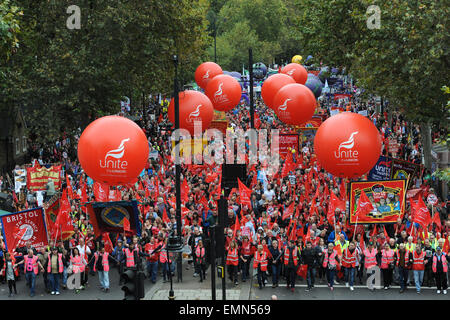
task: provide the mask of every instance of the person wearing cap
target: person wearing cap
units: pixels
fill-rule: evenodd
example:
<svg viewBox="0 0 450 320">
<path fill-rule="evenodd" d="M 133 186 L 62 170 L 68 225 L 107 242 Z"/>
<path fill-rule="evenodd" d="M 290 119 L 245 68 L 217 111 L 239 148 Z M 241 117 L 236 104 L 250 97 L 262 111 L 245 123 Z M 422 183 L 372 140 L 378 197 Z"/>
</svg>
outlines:
<svg viewBox="0 0 450 320">
<path fill-rule="evenodd" d="M 433 256 L 432 269 L 435 276 L 436 283 L 437 289 L 437 293 L 440 294 L 442 289 L 444 294 L 447 294 L 447 289 L 448 287 L 447 280 L 448 262 L 445 253 L 443 253 L 441 248 L 442 247 L 438 246 L 434 255 Z"/>
</svg>

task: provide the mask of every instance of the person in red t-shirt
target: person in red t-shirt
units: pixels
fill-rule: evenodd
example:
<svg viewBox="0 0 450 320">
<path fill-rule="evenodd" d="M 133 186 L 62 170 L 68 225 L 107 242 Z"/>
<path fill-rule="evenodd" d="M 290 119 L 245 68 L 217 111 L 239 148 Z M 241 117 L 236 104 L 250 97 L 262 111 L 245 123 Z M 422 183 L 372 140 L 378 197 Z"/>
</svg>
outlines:
<svg viewBox="0 0 450 320">
<path fill-rule="evenodd" d="M 146 244 L 144 248 L 145 252 L 149 254 L 149 255 L 150 256 L 146 257 L 147 263 L 147 271 L 151 280 L 152 283 L 156 283 L 156 278 L 158 269 L 159 253 L 162 247 L 162 244 L 160 244 L 156 241 L 154 236 L 150 237 L 150 242 Z"/>
</svg>

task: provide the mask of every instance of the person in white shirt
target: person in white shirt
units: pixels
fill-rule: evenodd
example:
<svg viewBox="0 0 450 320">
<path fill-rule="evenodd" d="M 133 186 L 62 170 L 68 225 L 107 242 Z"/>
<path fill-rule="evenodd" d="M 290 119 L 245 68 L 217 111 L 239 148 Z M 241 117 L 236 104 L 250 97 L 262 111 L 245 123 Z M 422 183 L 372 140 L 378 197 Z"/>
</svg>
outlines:
<svg viewBox="0 0 450 320">
<path fill-rule="evenodd" d="M 85 243 L 84 239 L 80 238 L 79 243 L 76 247 L 78 249 L 79 253 L 82 258 L 83 263 L 86 265 L 88 264 L 87 257 L 87 256 L 91 254 L 91 250 L 90 249 Z M 81 274 L 81 284 L 83 290 L 86 284 L 88 283 L 88 271 L 85 267 L 85 271 Z M 86 252 L 86 256 L 85 254 Z"/>
</svg>

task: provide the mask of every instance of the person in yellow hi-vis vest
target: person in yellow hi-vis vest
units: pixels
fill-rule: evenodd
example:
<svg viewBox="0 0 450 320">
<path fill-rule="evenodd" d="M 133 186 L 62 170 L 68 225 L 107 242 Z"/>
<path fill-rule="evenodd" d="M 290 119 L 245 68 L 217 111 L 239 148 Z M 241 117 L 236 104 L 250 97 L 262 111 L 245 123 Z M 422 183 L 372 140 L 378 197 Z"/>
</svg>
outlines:
<svg viewBox="0 0 450 320">
<path fill-rule="evenodd" d="M 413 237 L 411 236 L 409 236 L 407 242 L 406 244 L 405 242 L 405 247 L 407 251 L 413 252 L 415 249 L 416 244 L 413 243 Z"/>
<path fill-rule="evenodd" d="M 348 247 L 349 243 L 349 241 L 347 240 L 345 240 L 345 236 L 342 234 L 340 234 L 340 239 L 335 241 L 334 244 L 334 250 L 337 252 L 338 256 L 342 256 L 342 252 Z"/>
</svg>

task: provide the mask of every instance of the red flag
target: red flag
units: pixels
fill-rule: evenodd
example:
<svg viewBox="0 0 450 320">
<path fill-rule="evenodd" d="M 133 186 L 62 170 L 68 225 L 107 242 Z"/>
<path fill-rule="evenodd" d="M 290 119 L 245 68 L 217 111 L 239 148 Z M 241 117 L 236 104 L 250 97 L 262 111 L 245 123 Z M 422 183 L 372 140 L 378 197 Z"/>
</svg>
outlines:
<svg viewBox="0 0 450 320">
<path fill-rule="evenodd" d="M 294 211 L 294 208 L 295 202 L 293 202 L 288 206 L 290 207 L 285 208 L 284 212 L 283 213 L 282 220 L 284 220 L 292 215 Z"/>
<path fill-rule="evenodd" d="M 369 199 L 364 191 L 365 190 L 361 190 L 361 194 L 358 200 L 358 203 L 355 215 L 358 219 L 362 219 L 367 216 L 367 214 L 374 210 L 373 206 Z"/>
<path fill-rule="evenodd" d="M 185 178 L 181 186 L 181 200 L 184 202 L 188 202 L 189 200 L 188 193 L 189 195 L 189 187 L 187 183 L 187 179 Z"/>
<path fill-rule="evenodd" d="M 158 176 L 156 176 L 154 182 L 155 193 L 155 197 L 158 198 L 160 196 L 159 187 L 159 180 Z"/>
<path fill-rule="evenodd" d="M 413 222 L 420 224 L 423 228 L 427 228 L 427 227 L 432 221 L 428 209 L 424 203 L 421 196 L 420 198 L 419 196 L 418 202 L 417 204 L 413 204 L 413 202 L 411 203 L 414 208 L 414 210 L 412 218 Z"/>
<path fill-rule="evenodd" d="M 386 241 L 389 241 L 390 238 L 386 231 L 385 226 L 383 226 L 384 234 Z"/>
<path fill-rule="evenodd" d="M 364 237 L 362 233 L 361 235 L 360 242 L 360 246 L 361 250 L 365 250 L 365 248 Z"/>
<path fill-rule="evenodd" d="M 235 222 L 234 226 L 233 235 L 233 241 L 235 238 L 237 230 L 241 229 L 240 228 L 240 225 L 238 217 L 238 214 L 236 214 Z"/>
<path fill-rule="evenodd" d="M 259 116 L 257 112 L 254 112 L 254 120 L 255 128 L 258 129 L 259 129 L 261 125 L 261 121 Z"/>
<path fill-rule="evenodd" d="M 376 236 L 377 232 L 377 226 L 378 225 L 374 224 L 374 228 L 370 235 L 372 237 Z"/>
<path fill-rule="evenodd" d="M 15 191 L 13 191 L 13 199 L 15 203 L 18 203 L 19 202 L 17 197 Z"/>
<path fill-rule="evenodd" d="M 64 189 L 60 201 L 60 205 L 59 212 L 54 225 L 54 234 L 60 234 L 62 240 L 66 240 L 70 238 L 74 233 L 72 220 L 69 214 L 70 210 L 70 205 L 69 201 L 67 197 L 67 189 Z"/>
<path fill-rule="evenodd" d="M 106 232 L 102 234 L 102 239 L 104 243 L 104 247 L 106 252 L 111 253 L 113 250 L 113 245 L 109 235 L 109 232 Z"/>
<path fill-rule="evenodd" d="M 163 222 L 167 224 L 168 223 L 170 222 L 170 218 L 168 216 L 167 211 L 165 205 L 164 208 L 162 217 L 163 221 Z"/>
<path fill-rule="evenodd" d="M 109 190 L 109 186 L 107 186 L 103 184 L 98 182 L 94 182 L 93 188 L 95 200 L 98 202 L 107 202 L 108 200 Z"/>
<path fill-rule="evenodd" d="M 436 225 L 439 230 L 439 232 L 442 228 L 441 221 L 440 217 L 439 212 L 435 212 L 432 219 L 432 223 L 436 224 Z"/>
<path fill-rule="evenodd" d="M 289 238 L 289 242 L 291 240 L 296 240 L 297 237 L 296 232 L 297 234 L 297 222 L 295 221 L 290 232 Z"/>
<path fill-rule="evenodd" d="M 340 186 L 340 199 L 345 200 L 346 198 L 345 183 L 343 179 L 342 180 Z"/>
<path fill-rule="evenodd" d="M 123 219 L 123 227 L 124 231 L 128 231 L 129 232 L 131 231 L 130 227 L 130 223 L 128 219 L 125 216 Z"/>
<path fill-rule="evenodd" d="M 251 190 L 242 183 L 238 177 L 239 195 L 240 199 L 240 203 L 242 206 L 247 205 L 248 208 L 251 209 L 251 202 L 250 198 L 251 194 Z"/>
<path fill-rule="evenodd" d="M 331 192 L 330 199 L 330 201 L 328 209 L 327 219 L 329 222 L 330 223 L 334 223 L 334 218 L 336 209 L 340 209 L 341 212 L 345 212 L 345 201 L 340 200 L 334 193 L 335 192 Z"/>
<path fill-rule="evenodd" d="M 284 164 L 283 163 L 282 171 L 281 173 L 282 177 L 286 177 L 289 173 L 291 171 L 295 170 L 295 164 L 293 161 L 293 157 L 291 152 L 288 152 L 286 160 Z"/>
</svg>

